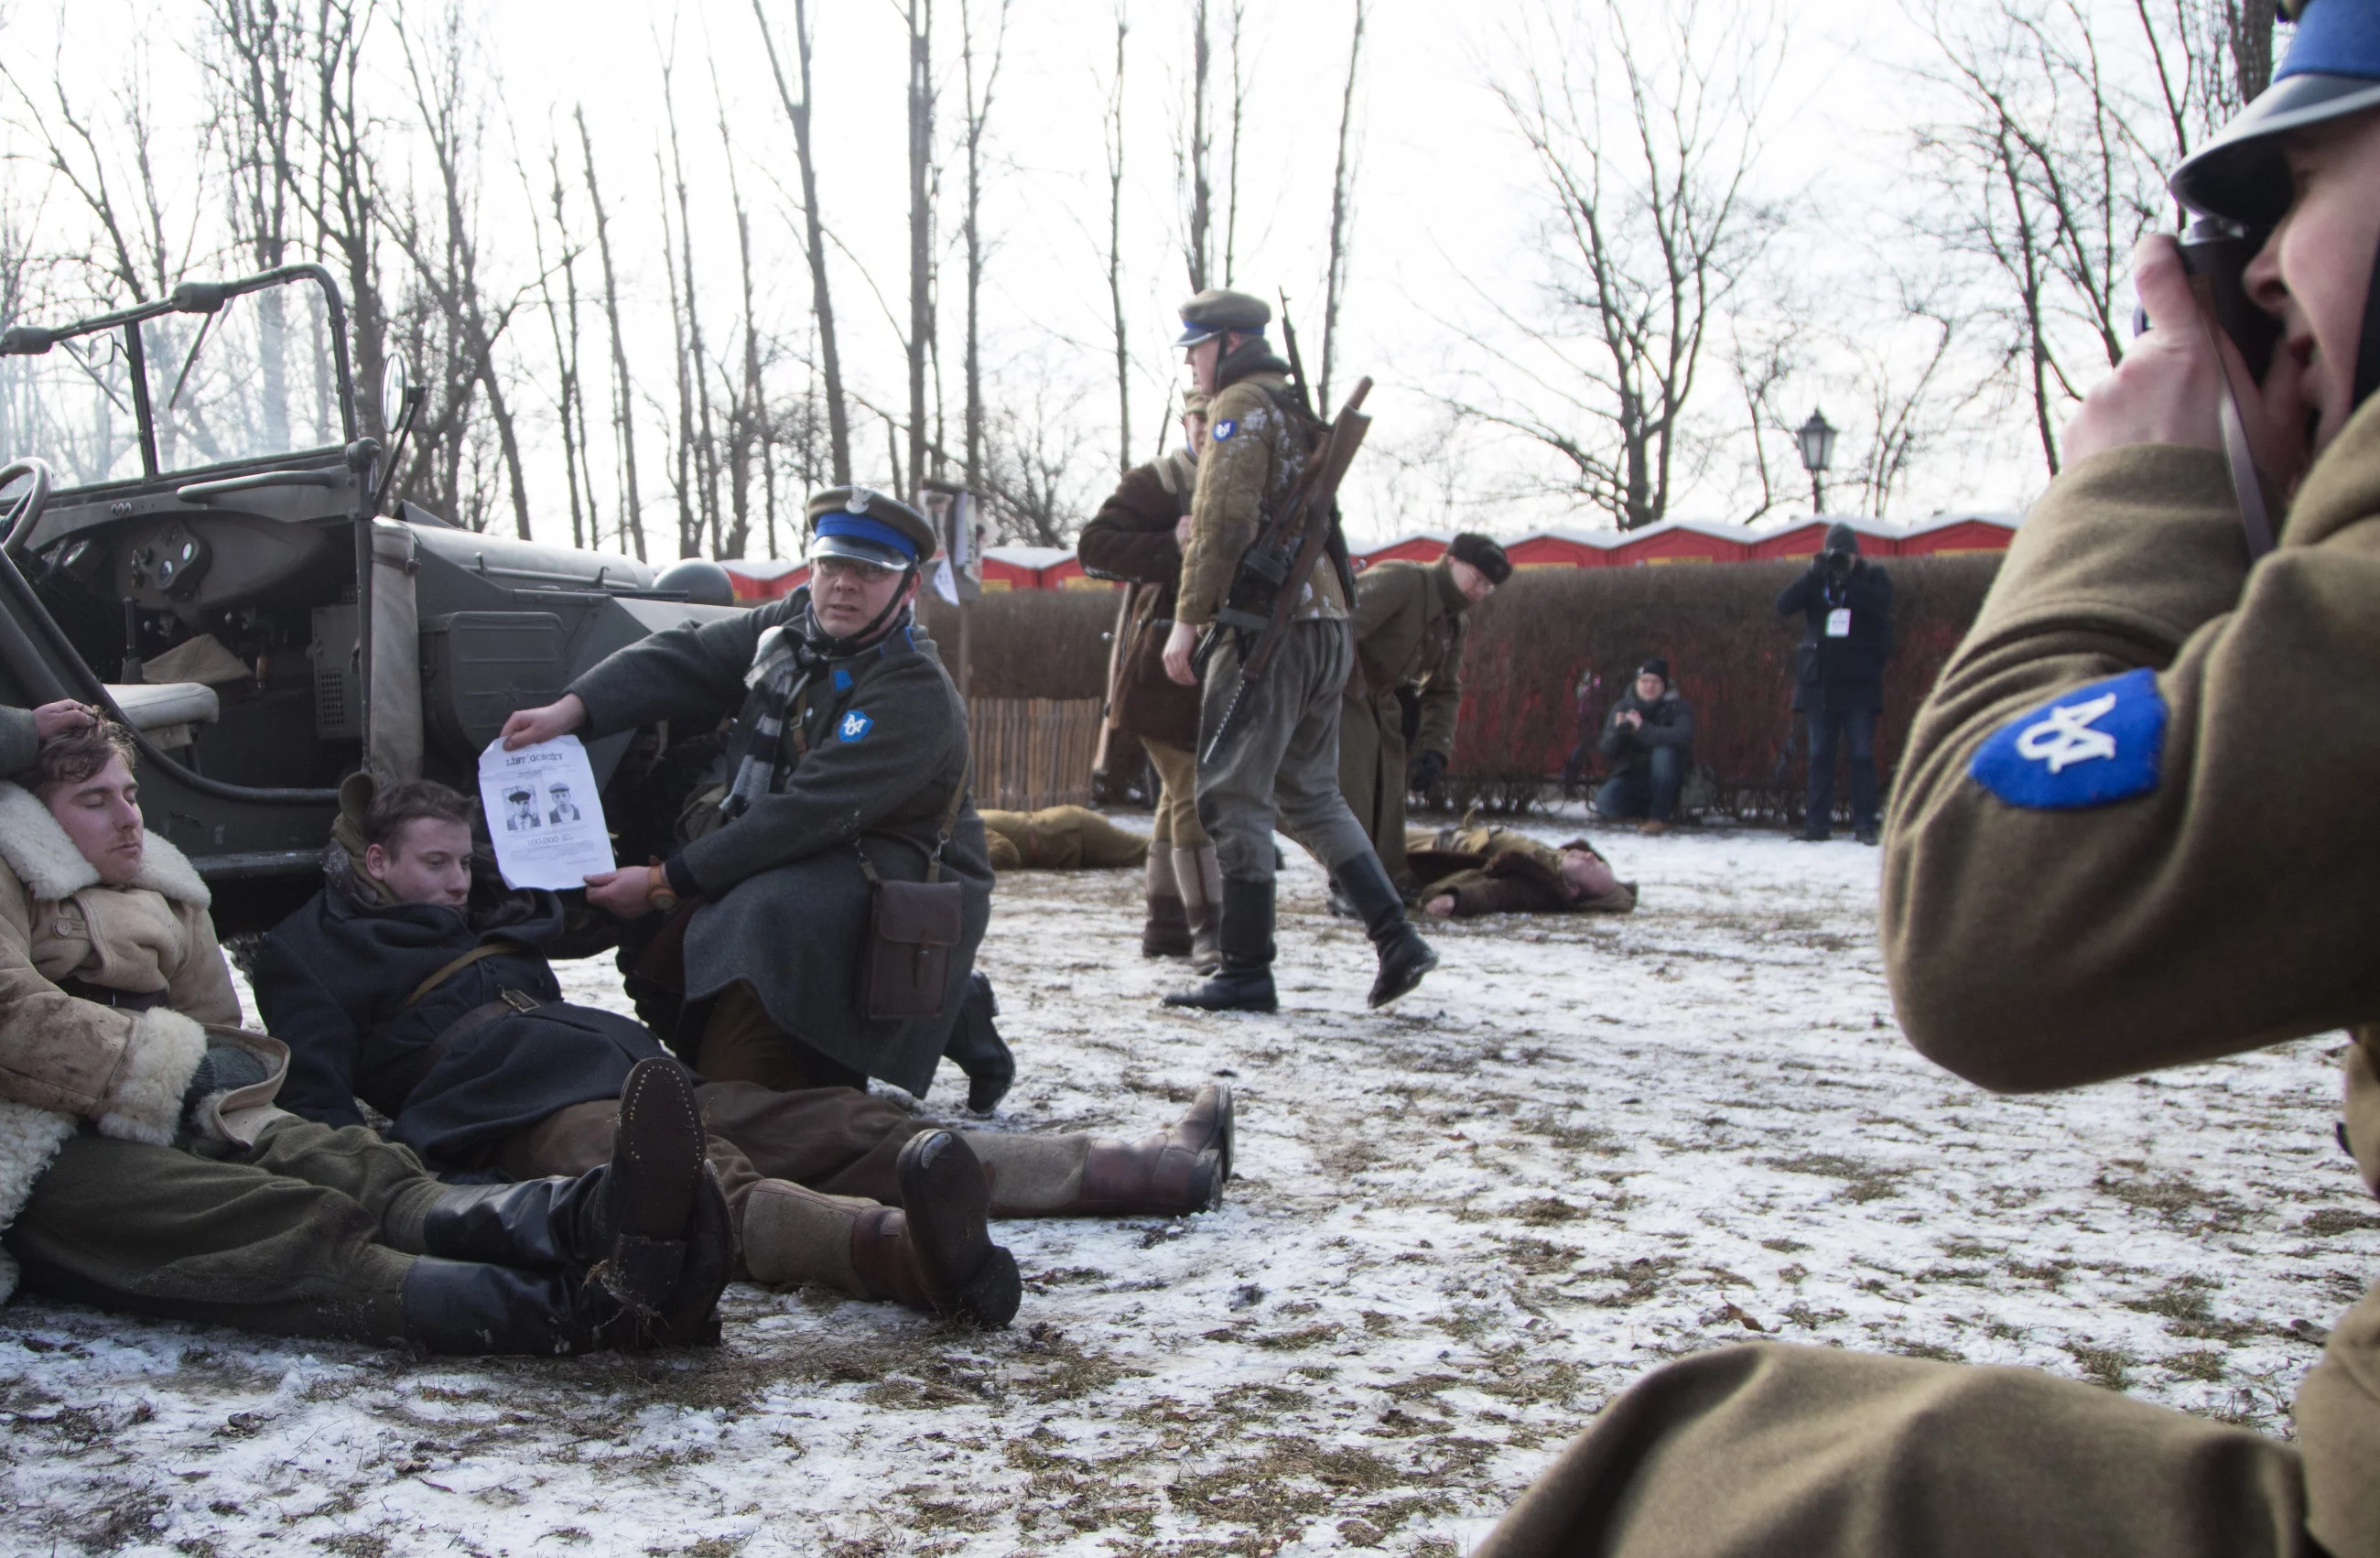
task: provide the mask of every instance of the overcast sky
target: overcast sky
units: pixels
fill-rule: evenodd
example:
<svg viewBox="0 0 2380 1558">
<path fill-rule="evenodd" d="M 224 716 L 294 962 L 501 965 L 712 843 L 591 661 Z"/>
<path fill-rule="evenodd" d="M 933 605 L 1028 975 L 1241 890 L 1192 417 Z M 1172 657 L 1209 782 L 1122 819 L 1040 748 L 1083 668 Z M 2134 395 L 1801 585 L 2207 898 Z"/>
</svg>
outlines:
<svg viewBox="0 0 2380 1558">
<path fill-rule="evenodd" d="M 1360 467 L 1350 528 L 1367 537 L 1455 522 L 1504 532 L 1597 520 L 1561 503 L 1485 504 L 1533 454 L 1475 429 L 1429 469 L 1409 469 L 1447 422 L 1439 399 L 1483 365 L 1461 337 L 1545 309 L 1530 243 L 1548 214 L 1546 193 L 1489 83 L 1515 78 L 1537 0 L 1450 6 L 1421 0 L 1372 0 L 1358 90 L 1353 260 L 1341 337 L 1339 385 L 1374 374 L 1375 449 Z M 791 135 L 770 82 L 749 0 L 662 6 L 497 0 L 478 7 L 488 90 L 480 192 L 491 276 L 506 288 L 530 277 L 525 198 L 512 166 L 516 148 L 537 167 L 577 103 L 590 118 L 631 290 L 634 369 L 649 397 L 671 385 L 656 152 L 664 139 L 662 61 L 674 60 L 674 94 L 693 197 L 706 331 L 722 339 L 739 309 L 717 104 L 739 147 L 761 256 L 763 323 L 790 336 L 801 330 L 809 286 L 798 243 Z M 1105 275 L 1104 95 L 1112 61 L 1114 10 L 1105 0 L 1014 0 L 991 119 L 986 226 L 995 244 L 984 303 L 990 368 L 1002 403 L 1069 429 L 1083 444 L 1080 480 L 1094 495 L 1111 473 L 1116 433 Z M 1754 186 L 1800 213 L 1782 248 L 1812 309 L 1843 319 L 1889 298 L 1892 262 L 1912 258 L 1889 217 L 1910 182 L 1911 128 L 1934 104 L 1909 67 L 1924 62 L 1923 42 L 1894 7 L 1825 1 L 1788 9 L 1770 39 L 1775 78 Z M 892 0 L 824 0 L 816 26 L 820 207 L 848 254 L 832 272 L 852 387 L 878 406 L 904 406 L 904 369 L 889 311 L 906 314 L 905 35 Z M 1353 0 L 1249 6 L 1236 283 L 1267 296 L 1288 289 L 1309 357 L 1318 354 L 1330 176 Z M 1164 347 L 1185 283 L 1173 153 L 1189 63 L 1186 0 L 1130 0 L 1126 298 L 1134 311 L 1135 450 L 1146 458 L 1181 369 Z M 37 89 L 54 58 L 87 96 L 123 79 L 126 37 L 142 37 L 160 123 L 194 136 L 205 112 L 187 54 L 193 6 L 80 0 L 63 9 L 18 2 L 0 14 L 0 41 Z M 1924 464 L 1888 517 L 2022 505 L 2042 483 L 2018 416 L 1978 406 L 1958 440 Z M 954 426 L 960 392 L 959 170 L 953 156 L 942 184 L 944 375 Z M 1852 442 L 1865 435 L 1842 352 L 1826 347 L 1784 394 L 1797 413 L 1821 405 Z M 417 0 L 382 17 L 375 38 L 392 145 L 406 136 L 394 21 L 422 29 L 436 13 Z M 65 244 L 79 220 L 72 200 L 20 163 L 9 177 L 12 200 L 38 203 L 41 234 Z M 1676 503 L 1677 517 L 1733 518 L 1745 501 L 1738 466 L 1723 462 Z M 957 0 L 941 0 L 936 42 L 945 141 L 960 122 Z M 527 403 L 550 420 L 551 379 L 533 342 L 521 342 Z M 881 423 L 855 426 L 856 464 L 871 472 L 889 459 Z M 535 455 L 553 474 L 538 514 L 542 533 L 559 499 L 559 451 L 547 432 Z M 1729 412 L 1723 366 L 1705 366 L 1709 414 Z M 1631 28 L 1651 28 L 1669 8 L 1629 2 Z M 1216 18 L 1218 98 L 1228 91 L 1220 16 Z M 767 0 L 784 47 L 793 6 Z M 1768 452 L 1803 479 L 1781 440 Z"/>
</svg>

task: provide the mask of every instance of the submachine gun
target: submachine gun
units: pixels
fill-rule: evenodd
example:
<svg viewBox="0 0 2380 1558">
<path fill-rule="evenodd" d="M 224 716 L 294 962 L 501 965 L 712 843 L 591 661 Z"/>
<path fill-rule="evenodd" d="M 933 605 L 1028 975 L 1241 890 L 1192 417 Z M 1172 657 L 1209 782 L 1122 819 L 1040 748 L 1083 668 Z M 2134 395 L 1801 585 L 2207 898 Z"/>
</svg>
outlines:
<svg viewBox="0 0 2380 1558">
<path fill-rule="evenodd" d="M 1243 651 L 1239 683 L 1201 759 L 1208 761 L 1225 746 L 1239 722 L 1252 686 L 1265 674 L 1335 526 L 1337 490 L 1371 422 L 1359 409 L 1373 384 L 1366 376 L 1360 380 L 1305 466 L 1284 503 L 1260 525 L 1257 535 L 1240 560 L 1231 590 L 1198 652 L 1201 664 L 1227 632 L 1239 636 Z"/>
</svg>

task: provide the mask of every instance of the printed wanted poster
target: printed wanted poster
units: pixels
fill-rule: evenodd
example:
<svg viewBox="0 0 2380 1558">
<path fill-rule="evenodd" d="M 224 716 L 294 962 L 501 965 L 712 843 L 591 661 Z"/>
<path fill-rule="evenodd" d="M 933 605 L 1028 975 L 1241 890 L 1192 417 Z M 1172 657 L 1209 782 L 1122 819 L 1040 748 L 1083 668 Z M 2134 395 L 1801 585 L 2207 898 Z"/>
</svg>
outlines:
<svg viewBox="0 0 2380 1558">
<path fill-rule="evenodd" d="M 565 735 L 550 741 L 506 752 L 500 740 L 491 744 L 479 760 L 480 797 L 500 870 L 506 883 L 513 888 L 582 888 L 585 876 L 611 870 L 615 863 L 591 767 L 583 745 L 576 736 Z"/>
</svg>

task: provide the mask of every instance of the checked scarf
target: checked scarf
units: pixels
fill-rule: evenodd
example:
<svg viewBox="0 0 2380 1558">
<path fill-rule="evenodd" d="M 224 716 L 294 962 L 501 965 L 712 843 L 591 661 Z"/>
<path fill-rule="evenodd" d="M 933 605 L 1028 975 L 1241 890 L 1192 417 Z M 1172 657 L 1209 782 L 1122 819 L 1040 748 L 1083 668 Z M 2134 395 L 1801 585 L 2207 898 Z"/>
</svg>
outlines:
<svg viewBox="0 0 2380 1558">
<path fill-rule="evenodd" d="M 743 814 L 758 798 L 780 791 L 800 758 L 800 721 L 807 709 L 807 695 L 813 678 L 827 663 L 827 657 L 789 625 L 782 624 L 762 634 L 745 683 L 752 691 L 746 716 L 740 723 L 730 761 L 728 792 L 719 805 L 722 817 L 730 821 Z M 783 736 L 790 724 L 795 734 L 795 749 L 788 761 Z"/>
</svg>

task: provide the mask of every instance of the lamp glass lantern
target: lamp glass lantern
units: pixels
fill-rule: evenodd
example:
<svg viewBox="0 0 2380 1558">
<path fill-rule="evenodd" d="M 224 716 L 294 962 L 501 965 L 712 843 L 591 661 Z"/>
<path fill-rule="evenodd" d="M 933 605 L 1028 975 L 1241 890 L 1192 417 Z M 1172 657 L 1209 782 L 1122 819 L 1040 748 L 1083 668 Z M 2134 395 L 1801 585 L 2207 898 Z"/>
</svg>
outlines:
<svg viewBox="0 0 2380 1558">
<path fill-rule="evenodd" d="M 1801 460 L 1811 479 L 1814 513 L 1824 511 L 1822 474 L 1828 469 L 1839 431 L 1828 422 L 1820 410 L 1814 408 L 1812 415 L 1795 432 Z"/>
</svg>

